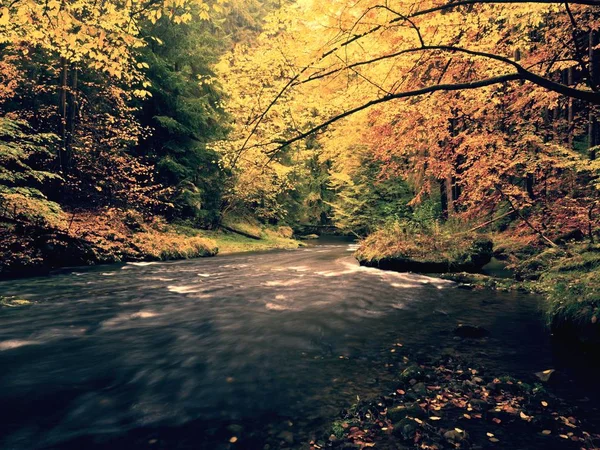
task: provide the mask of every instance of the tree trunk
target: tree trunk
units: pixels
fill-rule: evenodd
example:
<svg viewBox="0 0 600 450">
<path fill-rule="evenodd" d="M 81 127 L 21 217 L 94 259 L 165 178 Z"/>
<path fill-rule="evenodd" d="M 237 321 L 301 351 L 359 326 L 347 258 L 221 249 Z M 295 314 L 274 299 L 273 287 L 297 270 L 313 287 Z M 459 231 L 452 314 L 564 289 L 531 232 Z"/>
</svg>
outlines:
<svg viewBox="0 0 600 450">
<path fill-rule="evenodd" d="M 534 174 L 532 173 L 527 173 L 526 176 L 526 188 L 528 195 L 531 200 L 535 200 L 534 185 Z"/>
<path fill-rule="evenodd" d="M 454 179 L 451 175 L 446 178 L 446 188 L 448 211 L 448 216 L 450 216 L 455 212 L 454 193 Z"/>
<path fill-rule="evenodd" d="M 76 67 L 72 65 L 71 72 L 71 85 L 69 94 L 68 109 L 66 128 L 65 150 L 66 168 L 67 172 L 70 170 L 72 161 L 73 149 L 73 140 L 75 128 L 75 124 L 78 102 L 77 83 L 78 85 L 78 72 Z"/>
<path fill-rule="evenodd" d="M 440 191 L 440 195 L 441 215 L 442 219 L 444 220 L 448 219 L 448 198 L 446 186 L 446 180 L 442 179 L 439 180 Z"/>
<path fill-rule="evenodd" d="M 61 68 L 60 77 L 59 115 L 59 132 L 61 140 L 61 147 L 59 151 L 59 162 L 61 173 L 66 173 L 66 162 L 65 155 L 66 133 L 67 111 L 67 96 L 68 70 L 66 58 L 62 57 L 60 61 Z"/>
<path fill-rule="evenodd" d="M 574 147 L 573 146 L 574 134 L 574 128 L 575 104 L 574 99 L 570 98 L 568 100 L 568 115 L 567 119 L 568 125 L 568 136 L 567 141 L 570 148 Z M 572 66 L 568 69 L 567 82 L 570 87 L 574 84 L 574 70 Z"/>
<path fill-rule="evenodd" d="M 598 43 L 598 37 L 595 31 L 591 30 L 589 33 L 589 40 L 588 44 L 589 50 L 589 60 L 590 86 L 594 87 L 598 85 L 600 70 L 597 52 L 594 48 Z M 596 157 L 596 151 L 594 147 L 598 144 L 598 126 L 595 109 L 590 103 L 588 113 L 588 138 L 589 158 L 593 161 Z"/>
</svg>

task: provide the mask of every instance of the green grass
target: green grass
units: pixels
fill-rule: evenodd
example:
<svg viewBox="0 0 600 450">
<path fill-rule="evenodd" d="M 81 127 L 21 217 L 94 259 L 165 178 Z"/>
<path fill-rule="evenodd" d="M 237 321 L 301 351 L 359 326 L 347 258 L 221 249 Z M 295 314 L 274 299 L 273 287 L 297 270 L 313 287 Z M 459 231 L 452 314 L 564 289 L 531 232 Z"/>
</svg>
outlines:
<svg viewBox="0 0 600 450">
<path fill-rule="evenodd" d="M 515 269 L 519 277 L 524 280 L 536 280 L 529 284 L 530 290 L 543 294 L 545 298 L 544 312 L 547 324 L 557 331 L 568 329 L 578 335 L 600 334 L 593 330 L 600 317 L 600 246 L 586 243 L 572 243 L 560 249 L 539 249 L 537 253 L 523 259 L 515 264 Z"/>
<path fill-rule="evenodd" d="M 472 264 L 477 265 L 475 259 L 487 249 L 491 251 L 490 239 L 485 236 L 473 233 L 461 232 L 454 229 L 436 228 L 428 230 L 421 230 L 417 232 L 401 224 L 396 223 L 370 235 L 360 243 L 356 256 L 359 261 L 380 261 L 384 259 L 403 259 L 426 263 L 447 263 L 449 267 L 457 267 Z"/>
<path fill-rule="evenodd" d="M 291 234 L 289 227 L 272 227 L 233 223 L 229 227 L 260 236 L 260 240 L 250 238 L 231 232 L 223 230 L 216 231 L 210 230 L 201 230 L 182 225 L 174 225 L 174 230 L 178 233 L 190 237 L 199 237 L 209 239 L 215 243 L 219 254 L 224 254 L 275 249 L 289 249 L 298 248 L 302 243 L 290 238 Z"/>
<path fill-rule="evenodd" d="M 600 247 L 581 245 L 571 246 L 568 253 L 553 260 L 542 272 L 539 279 L 539 287 L 546 297 L 546 314 L 548 323 L 554 326 L 571 325 L 578 327 L 585 327 L 595 324 L 600 316 Z"/>
</svg>

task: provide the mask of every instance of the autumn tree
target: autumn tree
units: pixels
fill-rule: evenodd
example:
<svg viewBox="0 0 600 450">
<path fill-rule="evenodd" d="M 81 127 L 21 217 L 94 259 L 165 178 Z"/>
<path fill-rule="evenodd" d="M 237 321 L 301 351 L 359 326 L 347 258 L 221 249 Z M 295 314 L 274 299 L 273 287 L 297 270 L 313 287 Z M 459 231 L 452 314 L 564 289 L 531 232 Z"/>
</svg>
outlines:
<svg viewBox="0 0 600 450">
<path fill-rule="evenodd" d="M 568 164 L 586 164 L 584 155 L 572 154 L 563 144 L 580 140 L 583 122 L 592 123 L 599 97 L 595 77 L 597 60 L 594 37 L 598 21 L 597 2 L 510 1 L 404 2 L 298 2 L 273 20 L 276 24 L 270 40 L 256 51 L 265 57 L 258 64 L 271 67 L 272 78 L 261 85 L 270 89 L 272 95 L 253 103 L 259 112 L 250 116 L 238 152 L 242 155 L 258 151 L 270 161 L 278 162 L 278 154 L 316 132 L 325 146 L 351 145 L 329 140 L 334 123 L 353 116 L 355 125 L 366 131 L 363 139 L 372 147 L 374 157 L 383 163 L 383 171 L 413 182 L 417 201 L 426 195 L 438 197 L 448 214 L 472 211 L 475 204 L 492 211 L 502 202 L 519 210 L 536 201 L 536 191 Z M 300 119 L 314 101 L 319 101 L 322 116 Z M 589 133 L 590 156 L 594 156 L 594 131 Z M 562 188 L 555 196 L 565 198 Z"/>
</svg>

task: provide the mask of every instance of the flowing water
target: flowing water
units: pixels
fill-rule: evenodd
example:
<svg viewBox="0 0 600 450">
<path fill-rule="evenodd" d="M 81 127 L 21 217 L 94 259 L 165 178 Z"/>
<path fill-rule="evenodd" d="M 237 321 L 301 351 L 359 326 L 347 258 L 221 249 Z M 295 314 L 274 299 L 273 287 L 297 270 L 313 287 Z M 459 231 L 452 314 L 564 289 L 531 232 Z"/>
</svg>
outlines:
<svg viewBox="0 0 600 450">
<path fill-rule="evenodd" d="M 379 394 L 392 385 L 393 373 L 382 369 L 395 343 L 402 343 L 407 351 L 432 356 L 448 353 L 459 354 L 495 373 L 529 377 L 532 373 L 557 366 L 549 338 L 542 325 L 536 298 L 520 294 L 483 291 L 467 291 L 450 282 L 419 275 L 394 273 L 359 267 L 352 255 L 353 245 L 347 242 L 332 242 L 296 250 L 220 256 L 213 258 L 161 263 L 135 263 L 65 271 L 61 274 L 0 283 L 0 294 L 33 300 L 32 306 L 0 309 L 0 449 L 190 448 L 231 449 L 230 438 L 237 438 L 236 448 L 262 449 L 275 439 L 283 446 L 303 448 L 316 430 L 324 429 L 340 410 L 361 398 Z M 490 331 L 490 337 L 482 340 L 457 340 L 452 331 L 459 322 L 482 326 Z"/>
</svg>

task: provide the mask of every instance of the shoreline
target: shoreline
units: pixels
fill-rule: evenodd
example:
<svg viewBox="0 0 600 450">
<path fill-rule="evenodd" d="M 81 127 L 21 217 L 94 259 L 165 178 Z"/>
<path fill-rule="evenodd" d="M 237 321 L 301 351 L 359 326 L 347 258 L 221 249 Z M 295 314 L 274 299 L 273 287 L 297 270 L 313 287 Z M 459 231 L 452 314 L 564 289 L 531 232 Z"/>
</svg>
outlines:
<svg viewBox="0 0 600 450">
<path fill-rule="evenodd" d="M 108 209 L 78 215 L 66 230 L 52 229 L 21 224 L 1 224 L 4 232 L 0 240 L 6 250 L 0 260 L 0 281 L 48 275 L 57 270 L 74 267 L 85 267 L 119 263 L 180 260 L 251 251 L 297 248 L 303 244 L 292 237 L 292 230 L 288 227 L 276 227 L 241 221 L 234 224 L 243 231 L 241 235 L 224 229 L 214 230 L 204 230 L 185 224 L 171 224 L 157 217 L 148 221 L 127 211 Z M 243 236 L 244 231 L 253 237 Z"/>
</svg>

